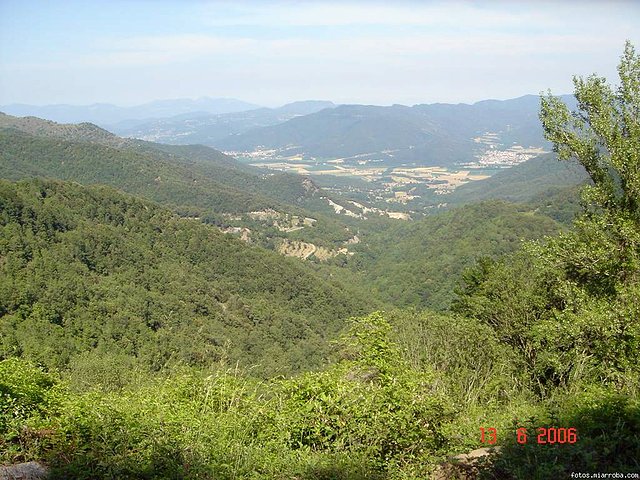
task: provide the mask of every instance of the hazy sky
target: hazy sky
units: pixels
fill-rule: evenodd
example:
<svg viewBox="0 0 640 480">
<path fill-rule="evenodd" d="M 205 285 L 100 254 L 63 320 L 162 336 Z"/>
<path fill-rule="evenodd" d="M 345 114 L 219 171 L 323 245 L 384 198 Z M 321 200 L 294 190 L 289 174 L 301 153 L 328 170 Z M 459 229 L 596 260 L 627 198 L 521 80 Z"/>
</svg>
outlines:
<svg viewBox="0 0 640 480">
<path fill-rule="evenodd" d="M 340 103 L 401 104 L 444 102 L 471 102 L 488 98 L 510 98 L 551 88 L 554 93 L 572 92 L 571 75 L 597 73 L 614 80 L 625 39 L 631 39 L 640 50 L 640 2 L 536 1 L 485 2 L 261 1 L 208 2 L 188 1 L 63 1 L 0 0 L 0 104 L 15 103 L 47 104 L 58 103 L 84 104 L 102 102 L 131 105 L 158 99 L 207 96 L 232 97 L 268 106 L 304 99 L 325 99 Z"/>
</svg>

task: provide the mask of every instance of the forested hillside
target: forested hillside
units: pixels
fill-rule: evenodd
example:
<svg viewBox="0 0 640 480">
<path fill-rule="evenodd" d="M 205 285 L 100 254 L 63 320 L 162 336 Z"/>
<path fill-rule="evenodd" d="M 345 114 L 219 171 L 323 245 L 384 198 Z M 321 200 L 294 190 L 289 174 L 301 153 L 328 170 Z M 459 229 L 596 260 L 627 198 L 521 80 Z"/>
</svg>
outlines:
<svg viewBox="0 0 640 480">
<path fill-rule="evenodd" d="M 24 119 L 2 115 L 0 124 L 2 165 L 2 178 L 16 179 L 32 176 L 46 176 L 92 183 L 106 183 L 126 191 L 144 195 L 155 200 L 176 205 L 190 205 L 208 208 L 214 211 L 233 212 L 269 207 L 298 198 L 302 189 L 301 178 L 289 175 L 262 176 L 260 171 L 243 165 L 232 158 L 207 147 L 197 146 L 175 147 L 120 138 L 91 124 L 64 125 L 33 118 Z M 289 182 L 298 185 L 282 189 Z M 298 188 L 298 196 L 289 191 Z"/>
<path fill-rule="evenodd" d="M 366 284 L 382 298 L 394 305 L 446 309 L 454 296 L 453 291 L 464 269 L 473 265 L 480 257 L 496 257 L 519 249 L 523 241 L 541 238 L 558 232 L 560 225 L 546 216 L 537 214 L 527 207 L 495 201 L 475 204 L 459 208 L 415 222 L 397 223 L 385 230 L 362 235 L 362 244 L 355 247 L 356 254 L 347 261 L 347 265 L 356 271 L 362 272 L 366 280 Z"/>
<path fill-rule="evenodd" d="M 178 206 L 186 204 L 230 212 L 251 210 L 275 205 L 275 200 L 270 202 L 251 193 L 234 189 L 190 170 L 143 153 L 90 143 L 53 140 L 5 130 L 0 133 L 2 164 L 1 177 L 14 180 L 38 176 L 71 180 L 87 184 L 100 183 L 115 186 L 125 191 L 141 194 L 159 202 L 165 202 Z"/>
<path fill-rule="evenodd" d="M 87 188 L 76 184 L 34 180 L 16 184 L 2 182 L 0 195 L 2 234 L 0 303 L 2 340 L 0 356 L 19 355 L 51 368 L 93 368 L 107 372 L 112 364 L 122 360 L 121 370 L 137 366 L 159 371 L 168 364 L 211 365 L 223 359 L 232 363 L 238 361 L 245 366 L 256 365 L 256 372 L 287 373 L 320 365 L 328 350 L 327 340 L 338 334 L 346 317 L 363 312 L 372 307 L 371 300 L 355 289 L 316 275 L 301 263 L 281 258 L 277 254 L 249 246 L 198 222 L 179 218 L 164 209 L 104 187 Z"/>
<path fill-rule="evenodd" d="M 522 203 L 530 202 L 547 193 L 568 187 L 584 184 L 589 177 L 583 167 L 575 162 L 559 162 L 555 154 L 546 154 L 531 159 L 513 167 L 500 171 L 488 178 L 477 182 L 471 182 L 460 186 L 447 198 L 448 202 L 454 204 L 476 202 L 489 199 L 499 199 Z"/>
</svg>

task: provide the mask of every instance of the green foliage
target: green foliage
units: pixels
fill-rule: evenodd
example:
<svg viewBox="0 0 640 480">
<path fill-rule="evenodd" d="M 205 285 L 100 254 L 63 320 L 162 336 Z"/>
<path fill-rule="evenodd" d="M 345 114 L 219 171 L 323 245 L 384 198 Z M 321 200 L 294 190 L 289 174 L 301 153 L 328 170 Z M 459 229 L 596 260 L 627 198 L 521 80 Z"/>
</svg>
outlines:
<svg viewBox="0 0 640 480">
<path fill-rule="evenodd" d="M 500 260 L 481 259 L 473 269 L 468 270 L 463 274 L 461 287 L 457 290 L 458 296 L 451 307 L 454 312 L 476 319 L 493 328 L 500 340 L 514 348 L 517 353 L 531 365 L 535 362 L 536 352 L 530 334 L 531 326 L 546 316 L 549 310 L 557 300 L 551 291 L 554 280 L 547 270 L 538 267 L 533 256 L 525 249 Z"/>
<path fill-rule="evenodd" d="M 288 443 L 295 448 L 310 448 L 315 450 L 346 451 L 365 454 L 380 470 L 393 465 L 432 460 L 434 455 L 444 447 L 446 441 L 440 429 L 452 412 L 445 399 L 432 391 L 433 376 L 430 372 L 411 368 L 403 359 L 390 334 L 391 326 L 381 314 L 375 313 L 366 317 L 355 319 L 346 338 L 345 359 L 329 370 L 321 373 L 309 373 L 284 385 L 288 398 L 285 408 L 284 424 L 288 426 Z"/>
<path fill-rule="evenodd" d="M 629 473 L 638 471 L 640 454 L 640 406 L 637 401 L 602 387 L 593 386 L 585 390 L 555 399 L 542 417 L 530 417 L 523 420 L 516 419 L 512 424 L 511 431 L 521 428 L 527 428 L 527 444 L 519 444 L 514 434 L 505 443 L 500 454 L 495 456 L 493 464 L 485 468 L 480 478 L 503 479 L 544 479 L 569 477 L 572 472 Z M 574 428 L 578 439 L 572 444 L 548 443 L 548 437 L 542 437 L 547 443 L 537 443 L 541 428 Z"/>
<path fill-rule="evenodd" d="M 456 310 L 492 326 L 505 342 L 517 347 L 526 360 L 533 379 L 541 385 L 540 393 L 553 386 L 600 382 L 628 391 L 637 388 L 640 370 L 637 365 L 640 326 L 638 281 L 640 277 L 640 224 L 638 214 L 637 170 L 638 160 L 636 147 L 640 138 L 637 102 L 640 95 L 640 62 L 628 43 L 619 69 L 622 83 L 616 95 L 601 77 L 575 78 L 576 96 L 581 113 L 572 114 L 557 98 L 543 98 L 541 115 L 547 136 L 552 141 L 561 158 L 575 157 L 589 173 L 594 185 L 585 187 L 583 198 L 585 212 L 574 224 L 574 229 L 538 244 L 530 244 L 517 255 L 494 264 L 483 263 L 464 277 L 464 285 L 455 306 Z"/>
<path fill-rule="evenodd" d="M 576 186 L 569 187 L 551 188 L 532 198 L 530 204 L 534 207 L 536 212 L 549 217 L 565 225 L 570 226 L 576 218 L 582 211 L 580 203 L 580 187 Z"/>
<path fill-rule="evenodd" d="M 619 66 L 620 84 L 616 91 L 606 83 L 606 79 L 593 75 L 585 79 L 575 76 L 574 83 L 579 112 L 572 114 L 563 103 L 550 95 L 542 100 L 541 118 L 547 138 L 552 141 L 561 159 L 576 158 L 586 169 L 594 184 L 584 190 L 585 216 L 577 225 L 577 241 L 567 240 L 560 254 L 571 254 L 567 261 L 576 266 L 572 276 L 582 283 L 605 290 L 610 295 L 618 282 L 627 285 L 640 281 L 640 178 L 638 174 L 640 162 L 640 57 L 628 41 Z M 576 242 L 585 246 L 575 252 Z"/>
<path fill-rule="evenodd" d="M 287 373 L 320 364 L 328 346 L 327 340 L 339 332 L 346 317 L 366 310 L 364 296 L 332 279 L 322 279 L 306 265 L 245 244 L 198 222 L 176 218 L 171 212 L 104 187 L 87 188 L 78 185 L 43 181 L 16 183 L 0 182 L 0 333 L 0 353 L 1 357 L 22 356 L 52 368 L 70 367 L 80 377 L 87 375 L 104 386 L 124 384 L 115 377 L 115 371 L 139 368 L 156 370 L 179 363 L 206 366 L 225 361 L 247 365 L 261 364 L 254 372 Z M 109 362 L 122 365 L 110 373 Z"/>
<path fill-rule="evenodd" d="M 50 392 L 55 383 L 54 377 L 45 373 L 26 362 L 16 358 L 0 361 L 0 433 L 4 434 L 8 425 L 18 419 L 25 419 L 46 410 L 50 402 Z"/>
<path fill-rule="evenodd" d="M 576 162 L 559 162 L 555 155 L 545 154 L 509 168 L 500 171 L 486 179 L 467 183 L 456 188 L 447 198 L 448 203 L 470 203 L 493 199 L 499 199 L 521 203 L 528 203 L 534 201 L 539 197 L 547 196 L 549 191 L 582 184 L 588 179 L 583 167 Z"/>
<path fill-rule="evenodd" d="M 640 222 L 640 179 L 637 174 L 640 163 L 640 121 L 639 117 L 640 103 L 640 56 L 636 55 L 631 43 L 627 42 L 624 53 L 618 68 L 621 83 L 615 93 L 604 78 L 593 75 L 587 78 L 574 77 L 575 93 L 580 113 L 573 113 L 558 99 L 550 95 L 542 98 L 542 107 L 540 115 L 547 138 L 554 143 L 554 149 L 561 159 L 576 158 L 585 168 L 594 184 L 589 193 L 589 199 L 593 206 L 608 212 L 620 214 Z"/>
<path fill-rule="evenodd" d="M 499 340 L 494 330 L 485 324 L 469 318 L 408 310 L 392 312 L 389 317 L 393 327 L 392 337 L 398 344 L 406 361 L 414 368 L 427 371 L 434 370 L 437 374 L 437 388 L 459 408 L 465 408 L 470 405 L 481 405 L 485 408 L 491 408 L 516 399 L 521 391 L 526 388 L 527 379 L 521 375 L 522 367 L 513 349 Z"/>
<path fill-rule="evenodd" d="M 526 363 L 532 379 L 541 387 L 540 393 L 544 393 L 546 387 L 596 381 L 615 384 L 622 388 L 632 390 L 638 386 L 639 371 L 636 360 L 639 354 L 640 327 L 638 323 L 640 298 L 638 286 L 615 283 L 615 277 L 576 275 L 580 264 L 571 259 L 578 255 L 587 255 L 585 244 L 577 239 L 575 232 L 549 240 L 546 244 L 532 244 L 520 252 L 497 262 L 483 261 L 463 276 L 464 281 L 453 307 L 456 312 L 476 319 L 493 328 L 501 341 L 511 345 Z M 598 250 L 593 247 L 590 266 L 597 265 Z"/>
<path fill-rule="evenodd" d="M 367 283 L 375 287 L 381 298 L 396 306 L 428 307 L 441 310 L 448 308 L 453 297 L 452 292 L 462 271 L 482 256 L 496 257 L 519 249 L 523 240 L 539 238 L 557 232 L 560 225 L 547 217 L 535 214 L 526 207 L 495 201 L 459 208 L 415 222 L 397 222 L 392 226 L 370 232 L 362 232 L 362 243 L 355 246 L 356 254 L 348 260 L 348 266 L 364 274 Z"/>
<path fill-rule="evenodd" d="M 354 320 L 340 343 L 340 360 L 321 372 L 309 372 L 293 378 L 256 382 L 237 370 L 198 372 L 184 368 L 165 375 L 140 377 L 116 392 L 94 390 L 76 394 L 40 370 L 16 360 L 0 361 L 0 372 L 12 372 L 1 385 L 30 406 L 11 418 L 12 431 L 4 436 L 3 460 L 42 459 L 52 467 L 52 478 L 260 478 L 341 479 L 428 478 L 446 454 L 479 447 L 478 427 L 497 427 L 503 451 L 481 470 L 489 478 L 547 478 L 573 471 L 633 471 L 637 466 L 639 420 L 637 402 L 600 387 L 556 393 L 545 405 L 536 405 L 517 374 L 518 364 L 511 364 L 510 350 L 499 342 L 491 329 L 467 319 L 425 314 L 412 321 L 412 312 L 398 312 L 387 317 L 377 313 Z M 574 445 L 519 445 L 506 433 L 521 427 L 555 426 L 577 427 L 579 441 Z"/>
<path fill-rule="evenodd" d="M 36 428 L 22 429 L 10 442 L 21 446 L 20 456 L 45 459 L 53 469 L 53 478 L 339 478 L 350 479 L 406 477 L 410 473 L 423 478 L 434 466 L 446 444 L 442 431 L 443 424 L 452 417 L 445 397 L 433 392 L 433 374 L 413 368 L 404 361 L 390 335 L 390 326 L 381 314 L 373 314 L 356 320 L 343 342 L 346 357 L 323 372 L 305 374 L 293 379 L 257 383 L 234 371 L 217 371 L 207 374 L 186 370 L 173 372 L 169 378 L 148 378 L 116 392 L 73 393 L 63 388 L 53 403 L 39 402 L 41 420 Z M 5 383 L 16 392 L 16 385 L 24 386 L 21 391 L 40 392 L 41 371 L 25 364 Z M 14 368 L 15 360 L 0 362 L 0 368 Z"/>
<path fill-rule="evenodd" d="M 572 113 L 554 97 L 543 98 L 541 116 L 546 135 L 552 141 L 561 158 L 577 158 L 590 175 L 593 185 L 584 189 L 585 214 L 576 223 L 573 231 L 552 241 L 541 255 L 546 263 L 561 271 L 566 281 L 563 293 L 567 305 L 556 317 L 556 325 L 541 324 L 535 334 L 552 346 L 562 333 L 566 335 L 557 355 L 549 362 L 560 366 L 573 351 L 591 355 L 599 380 L 637 386 L 638 372 L 637 364 L 640 327 L 637 305 L 640 301 L 640 178 L 637 171 L 640 164 L 640 56 L 636 55 L 633 47 L 628 41 L 619 66 L 620 84 L 615 92 L 601 77 L 574 78 L 575 92 L 580 113 Z"/>
<path fill-rule="evenodd" d="M 52 413 L 59 414 L 58 409 L 63 392 L 58 386 L 58 379 L 55 374 L 47 373 L 27 362 L 21 359 L 0 360 L 0 463 L 10 460 L 28 458 L 41 446 L 47 448 L 48 443 L 45 437 L 51 432 L 42 426 L 47 424 L 48 417 Z"/>
</svg>

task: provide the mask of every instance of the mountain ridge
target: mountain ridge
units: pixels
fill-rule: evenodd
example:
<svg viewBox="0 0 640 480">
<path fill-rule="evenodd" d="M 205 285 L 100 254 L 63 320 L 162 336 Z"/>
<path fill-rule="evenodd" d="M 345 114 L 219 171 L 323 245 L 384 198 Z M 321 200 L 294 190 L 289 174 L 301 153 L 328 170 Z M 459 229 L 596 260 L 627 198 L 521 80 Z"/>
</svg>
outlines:
<svg viewBox="0 0 640 480">
<path fill-rule="evenodd" d="M 231 135 L 242 133 L 257 127 L 268 126 L 284 122 L 300 115 L 307 115 L 323 109 L 337 107 L 333 102 L 327 101 L 308 100 L 289 103 L 277 108 L 261 108 L 239 112 L 233 112 L 222 114 L 199 113 L 182 115 L 145 122 L 134 122 L 128 121 L 109 126 L 119 135 L 153 141 L 160 141 L 164 143 L 179 144 L 201 143 L 211 146 L 221 139 Z"/>
<path fill-rule="evenodd" d="M 410 163 L 425 165 L 447 165 L 470 160 L 480 150 L 489 148 L 489 144 L 498 144 L 507 147 L 517 144 L 524 146 L 548 147 L 538 119 L 539 101 L 538 97 L 531 95 L 505 101 L 493 100 L 468 104 L 395 105 L 388 107 L 365 105 L 342 105 L 330 110 L 324 110 L 304 116 L 294 118 L 283 123 L 259 128 L 212 143 L 217 148 L 227 151 L 252 151 L 258 148 L 275 149 L 285 155 L 299 154 L 321 158 L 367 157 L 384 160 L 388 165 Z M 495 135 L 490 140 L 481 138 L 486 134 Z"/>
<path fill-rule="evenodd" d="M 123 107 L 107 103 L 97 103 L 90 105 L 72 105 L 64 104 L 44 105 L 12 104 L 0 106 L 0 110 L 16 116 L 35 116 L 55 121 L 67 123 L 90 122 L 104 126 L 126 120 L 137 119 L 160 118 L 191 112 L 204 111 L 211 113 L 230 113 L 258 108 L 258 105 L 231 98 L 219 98 L 201 97 L 197 99 L 179 99 L 157 100 L 138 105 Z"/>
</svg>

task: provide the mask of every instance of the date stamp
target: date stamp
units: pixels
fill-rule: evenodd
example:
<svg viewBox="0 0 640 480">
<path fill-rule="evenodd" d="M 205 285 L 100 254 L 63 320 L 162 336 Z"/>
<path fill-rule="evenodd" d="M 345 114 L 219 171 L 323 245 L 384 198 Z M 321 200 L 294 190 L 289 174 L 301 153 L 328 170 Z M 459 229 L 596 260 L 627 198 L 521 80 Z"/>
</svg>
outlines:
<svg viewBox="0 0 640 480">
<path fill-rule="evenodd" d="M 575 444 L 578 440 L 577 428 L 572 427 L 568 428 L 562 427 L 542 427 L 536 428 L 533 433 L 525 427 L 517 428 L 515 433 L 517 443 L 524 445 L 528 443 L 536 443 L 540 445 L 571 444 Z M 498 440 L 498 433 L 496 428 L 492 427 L 480 427 L 480 439 L 481 443 L 492 445 L 496 444 Z"/>
</svg>

